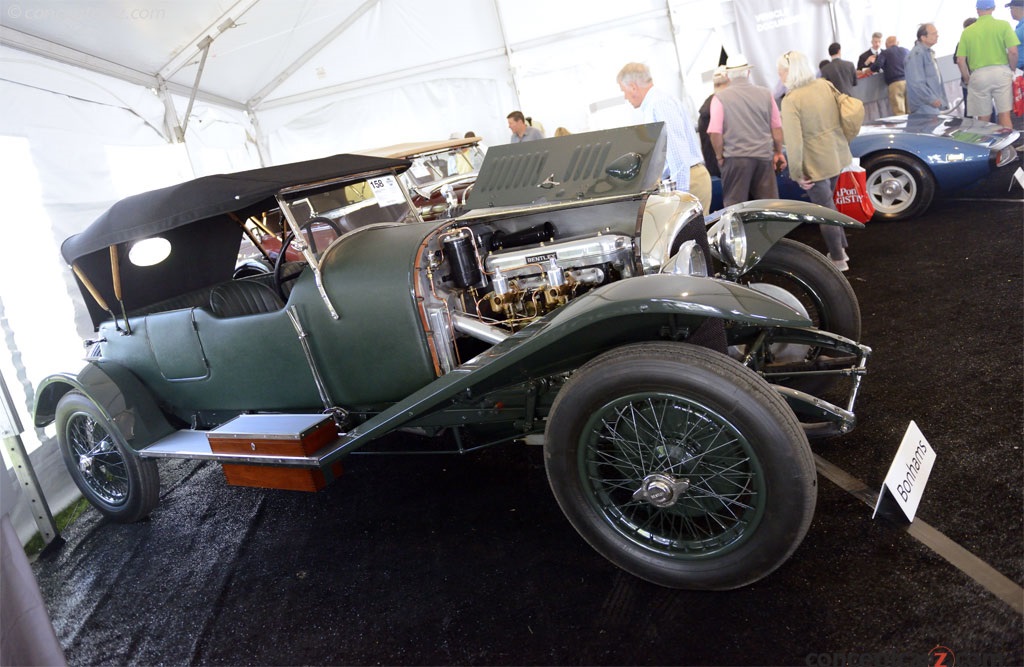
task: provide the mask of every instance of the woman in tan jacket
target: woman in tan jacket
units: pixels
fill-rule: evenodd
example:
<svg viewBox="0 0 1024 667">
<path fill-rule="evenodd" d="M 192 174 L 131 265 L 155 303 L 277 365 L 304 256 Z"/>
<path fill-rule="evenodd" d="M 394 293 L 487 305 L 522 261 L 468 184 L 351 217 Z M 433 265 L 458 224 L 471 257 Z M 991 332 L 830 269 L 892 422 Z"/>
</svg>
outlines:
<svg viewBox="0 0 1024 667">
<path fill-rule="evenodd" d="M 842 131 L 840 114 L 833 87 L 824 79 L 818 79 L 806 56 L 798 51 L 789 51 L 781 56 L 777 62 L 779 77 L 788 90 L 780 105 L 784 137 L 791 178 L 807 191 L 811 202 L 834 209 L 833 195 L 838 174 L 853 161 L 849 145 Z M 848 270 L 847 241 L 844 230 L 840 227 L 821 225 L 820 229 L 833 264 L 842 271 Z"/>
</svg>

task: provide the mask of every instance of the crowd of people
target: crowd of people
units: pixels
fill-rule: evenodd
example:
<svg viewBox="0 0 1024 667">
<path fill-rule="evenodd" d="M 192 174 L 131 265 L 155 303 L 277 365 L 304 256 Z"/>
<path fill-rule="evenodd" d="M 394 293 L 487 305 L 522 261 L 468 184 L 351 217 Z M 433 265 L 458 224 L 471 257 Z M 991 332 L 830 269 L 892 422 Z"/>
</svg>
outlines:
<svg viewBox="0 0 1024 667">
<path fill-rule="evenodd" d="M 644 122 L 665 122 L 667 134 L 667 160 L 662 180 L 697 197 L 706 210 L 710 210 L 712 175 L 721 178 L 723 206 L 755 199 L 779 197 L 776 175 L 788 166 L 792 180 L 807 192 L 810 201 L 834 209 L 833 194 L 839 173 L 853 162 L 849 144 L 843 132 L 838 100 L 841 94 L 852 95 L 858 79 L 880 73 L 886 85 L 891 114 L 938 114 L 951 108 L 934 50 L 940 33 L 932 22 L 919 25 L 912 50 L 901 46 L 896 35 L 888 36 L 882 49 L 882 32 L 873 33 L 870 47 L 859 55 L 856 64 L 842 58 L 842 46 L 835 42 L 828 47 L 829 58 L 820 62 L 816 72 L 806 54 L 792 49 L 777 59 L 778 85 L 775 93 L 750 80 L 751 65 L 740 55 L 733 55 L 712 74 L 713 92 L 700 108 L 696 128 L 681 101 L 655 85 L 648 67 L 641 63 L 626 63 L 615 79 L 628 103 L 642 112 Z M 1007 3 L 1017 27 L 992 17 L 996 0 L 976 0 L 977 17 L 966 21 L 955 54 L 965 92 L 965 115 L 994 120 L 1010 128 L 1014 69 L 1024 69 L 1024 5 L 1024 0 L 1011 0 Z M 820 226 L 830 260 L 842 271 L 848 270 L 847 238 L 841 227 Z M 512 144 L 542 138 L 544 134 L 517 110 L 507 115 Z M 555 135 L 569 134 L 563 127 Z"/>
</svg>

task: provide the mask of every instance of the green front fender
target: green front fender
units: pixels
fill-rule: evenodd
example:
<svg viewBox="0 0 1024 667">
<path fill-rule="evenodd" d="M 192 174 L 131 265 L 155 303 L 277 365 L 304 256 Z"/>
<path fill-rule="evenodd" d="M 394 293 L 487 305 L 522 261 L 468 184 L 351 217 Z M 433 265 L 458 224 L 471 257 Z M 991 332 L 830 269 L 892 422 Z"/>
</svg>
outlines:
<svg viewBox="0 0 1024 667">
<path fill-rule="evenodd" d="M 600 353 L 625 344 L 684 337 L 709 318 L 718 318 L 752 326 L 809 327 L 811 322 L 780 302 L 739 284 L 706 278 L 660 274 L 615 282 L 591 291 L 516 333 L 355 428 L 349 433 L 343 446 L 321 461 L 322 465 L 424 415 L 447 408 L 456 400 L 478 397 L 497 389 L 573 370 Z"/>
<path fill-rule="evenodd" d="M 50 375 L 42 381 L 37 389 L 37 397 L 33 418 L 35 426 L 44 427 L 54 421 L 58 402 L 68 391 L 79 391 L 112 423 L 118 427 L 126 444 L 136 451 L 142 449 L 174 431 L 148 390 L 130 371 L 116 363 L 96 359 L 89 362 L 77 375 L 67 374 Z"/>
</svg>

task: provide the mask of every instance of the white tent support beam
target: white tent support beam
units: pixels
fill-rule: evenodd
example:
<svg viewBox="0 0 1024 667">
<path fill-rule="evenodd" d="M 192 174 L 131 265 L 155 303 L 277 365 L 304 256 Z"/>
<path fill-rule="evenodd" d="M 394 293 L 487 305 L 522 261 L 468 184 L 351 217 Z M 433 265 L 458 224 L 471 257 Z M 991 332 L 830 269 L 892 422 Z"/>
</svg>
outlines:
<svg viewBox="0 0 1024 667">
<path fill-rule="evenodd" d="M 508 40 L 501 9 L 501 0 L 494 0 L 494 8 L 502 40 L 502 50 L 505 58 L 507 70 L 512 83 L 515 102 L 517 109 L 521 109 L 520 89 L 513 64 L 511 54 L 512 50 Z"/>
<path fill-rule="evenodd" d="M 207 36 L 200 42 L 201 56 L 194 83 L 190 93 L 188 102 L 181 127 L 182 138 L 187 129 L 188 123 L 205 67 L 206 61 L 214 38 Z"/>
<path fill-rule="evenodd" d="M 34 37 L 0 25 L 0 44 L 22 51 L 125 81 L 155 90 L 159 89 L 159 82 L 156 75 L 144 73 L 40 38 Z M 245 109 L 244 105 L 234 100 L 218 95 L 199 91 L 195 97 L 206 102 L 237 110 Z M 188 87 L 170 82 L 164 82 L 168 90 L 182 96 L 189 96 L 191 92 Z"/>
<path fill-rule="evenodd" d="M 167 131 L 167 136 L 173 138 L 172 141 L 184 142 L 184 130 L 178 122 L 177 116 L 172 97 L 168 88 L 168 84 L 159 74 L 157 77 L 157 94 L 164 107 L 164 124 Z"/>
<path fill-rule="evenodd" d="M 375 6 L 379 4 L 380 0 L 367 0 L 343 21 L 281 72 L 271 81 L 248 100 L 246 106 L 251 109 L 257 107 L 270 94 L 302 67 L 306 64 L 318 53 L 335 40 Z"/>
<path fill-rule="evenodd" d="M 157 74 L 164 79 L 169 79 L 184 67 L 193 62 L 195 58 L 203 49 L 204 42 L 208 39 L 214 39 L 225 31 L 236 26 L 239 19 L 261 0 L 240 0 L 212 23 L 196 37 L 178 51 Z"/>
<path fill-rule="evenodd" d="M 483 59 L 497 57 L 505 54 L 505 49 L 499 48 L 469 54 L 412 68 L 405 68 L 367 78 L 303 93 L 275 99 L 267 101 L 259 105 L 259 110 L 266 110 L 356 90 L 363 89 L 369 86 L 410 78 L 414 79 L 422 74 L 427 74 L 438 70 L 477 62 Z"/>
<path fill-rule="evenodd" d="M 154 87 L 154 77 L 143 72 L 69 48 L 41 38 L 29 35 L 0 24 L 0 44 L 59 62 L 71 65 L 140 85 Z"/>
<path fill-rule="evenodd" d="M 252 106 L 247 108 L 246 112 L 252 126 L 254 136 L 252 138 L 257 151 L 261 167 L 271 166 L 269 152 L 265 145 L 264 137 L 257 113 Z"/>
</svg>

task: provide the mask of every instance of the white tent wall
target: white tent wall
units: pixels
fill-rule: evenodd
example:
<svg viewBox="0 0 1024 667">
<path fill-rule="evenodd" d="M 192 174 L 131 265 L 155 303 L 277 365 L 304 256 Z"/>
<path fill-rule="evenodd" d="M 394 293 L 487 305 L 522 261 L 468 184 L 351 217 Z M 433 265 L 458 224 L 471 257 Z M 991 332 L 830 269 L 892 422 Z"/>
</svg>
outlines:
<svg viewBox="0 0 1024 667">
<path fill-rule="evenodd" d="M 51 427 L 45 430 L 31 428 L 35 386 L 50 373 L 78 370 L 84 353 L 81 341 L 93 333 L 81 295 L 58 251 L 64 238 L 83 229 L 116 200 L 135 193 L 176 183 L 198 175 L 259 167 L 245 112 L 196 103 L 184 144 L 168 142 L 164 124 L 164 106 L 152 89 L 0 46 L 0 97 L 6 101 L 0 122 L 0 197 L 8 207 L 0 227 L 15 249 L 0 266 L 0 327 L 5 341 L 0 365 L 26 433 L 21 434 L 45 495 L 55 513 L 70 504 L 78 494 L 59 457 Z M 21 501 L 10 517 L 20 538 L 25 542 L 37 530 L 26 503 Z M 182 117 L 188 100 L 173 96 L 173 103 Z"/>
</svg>

